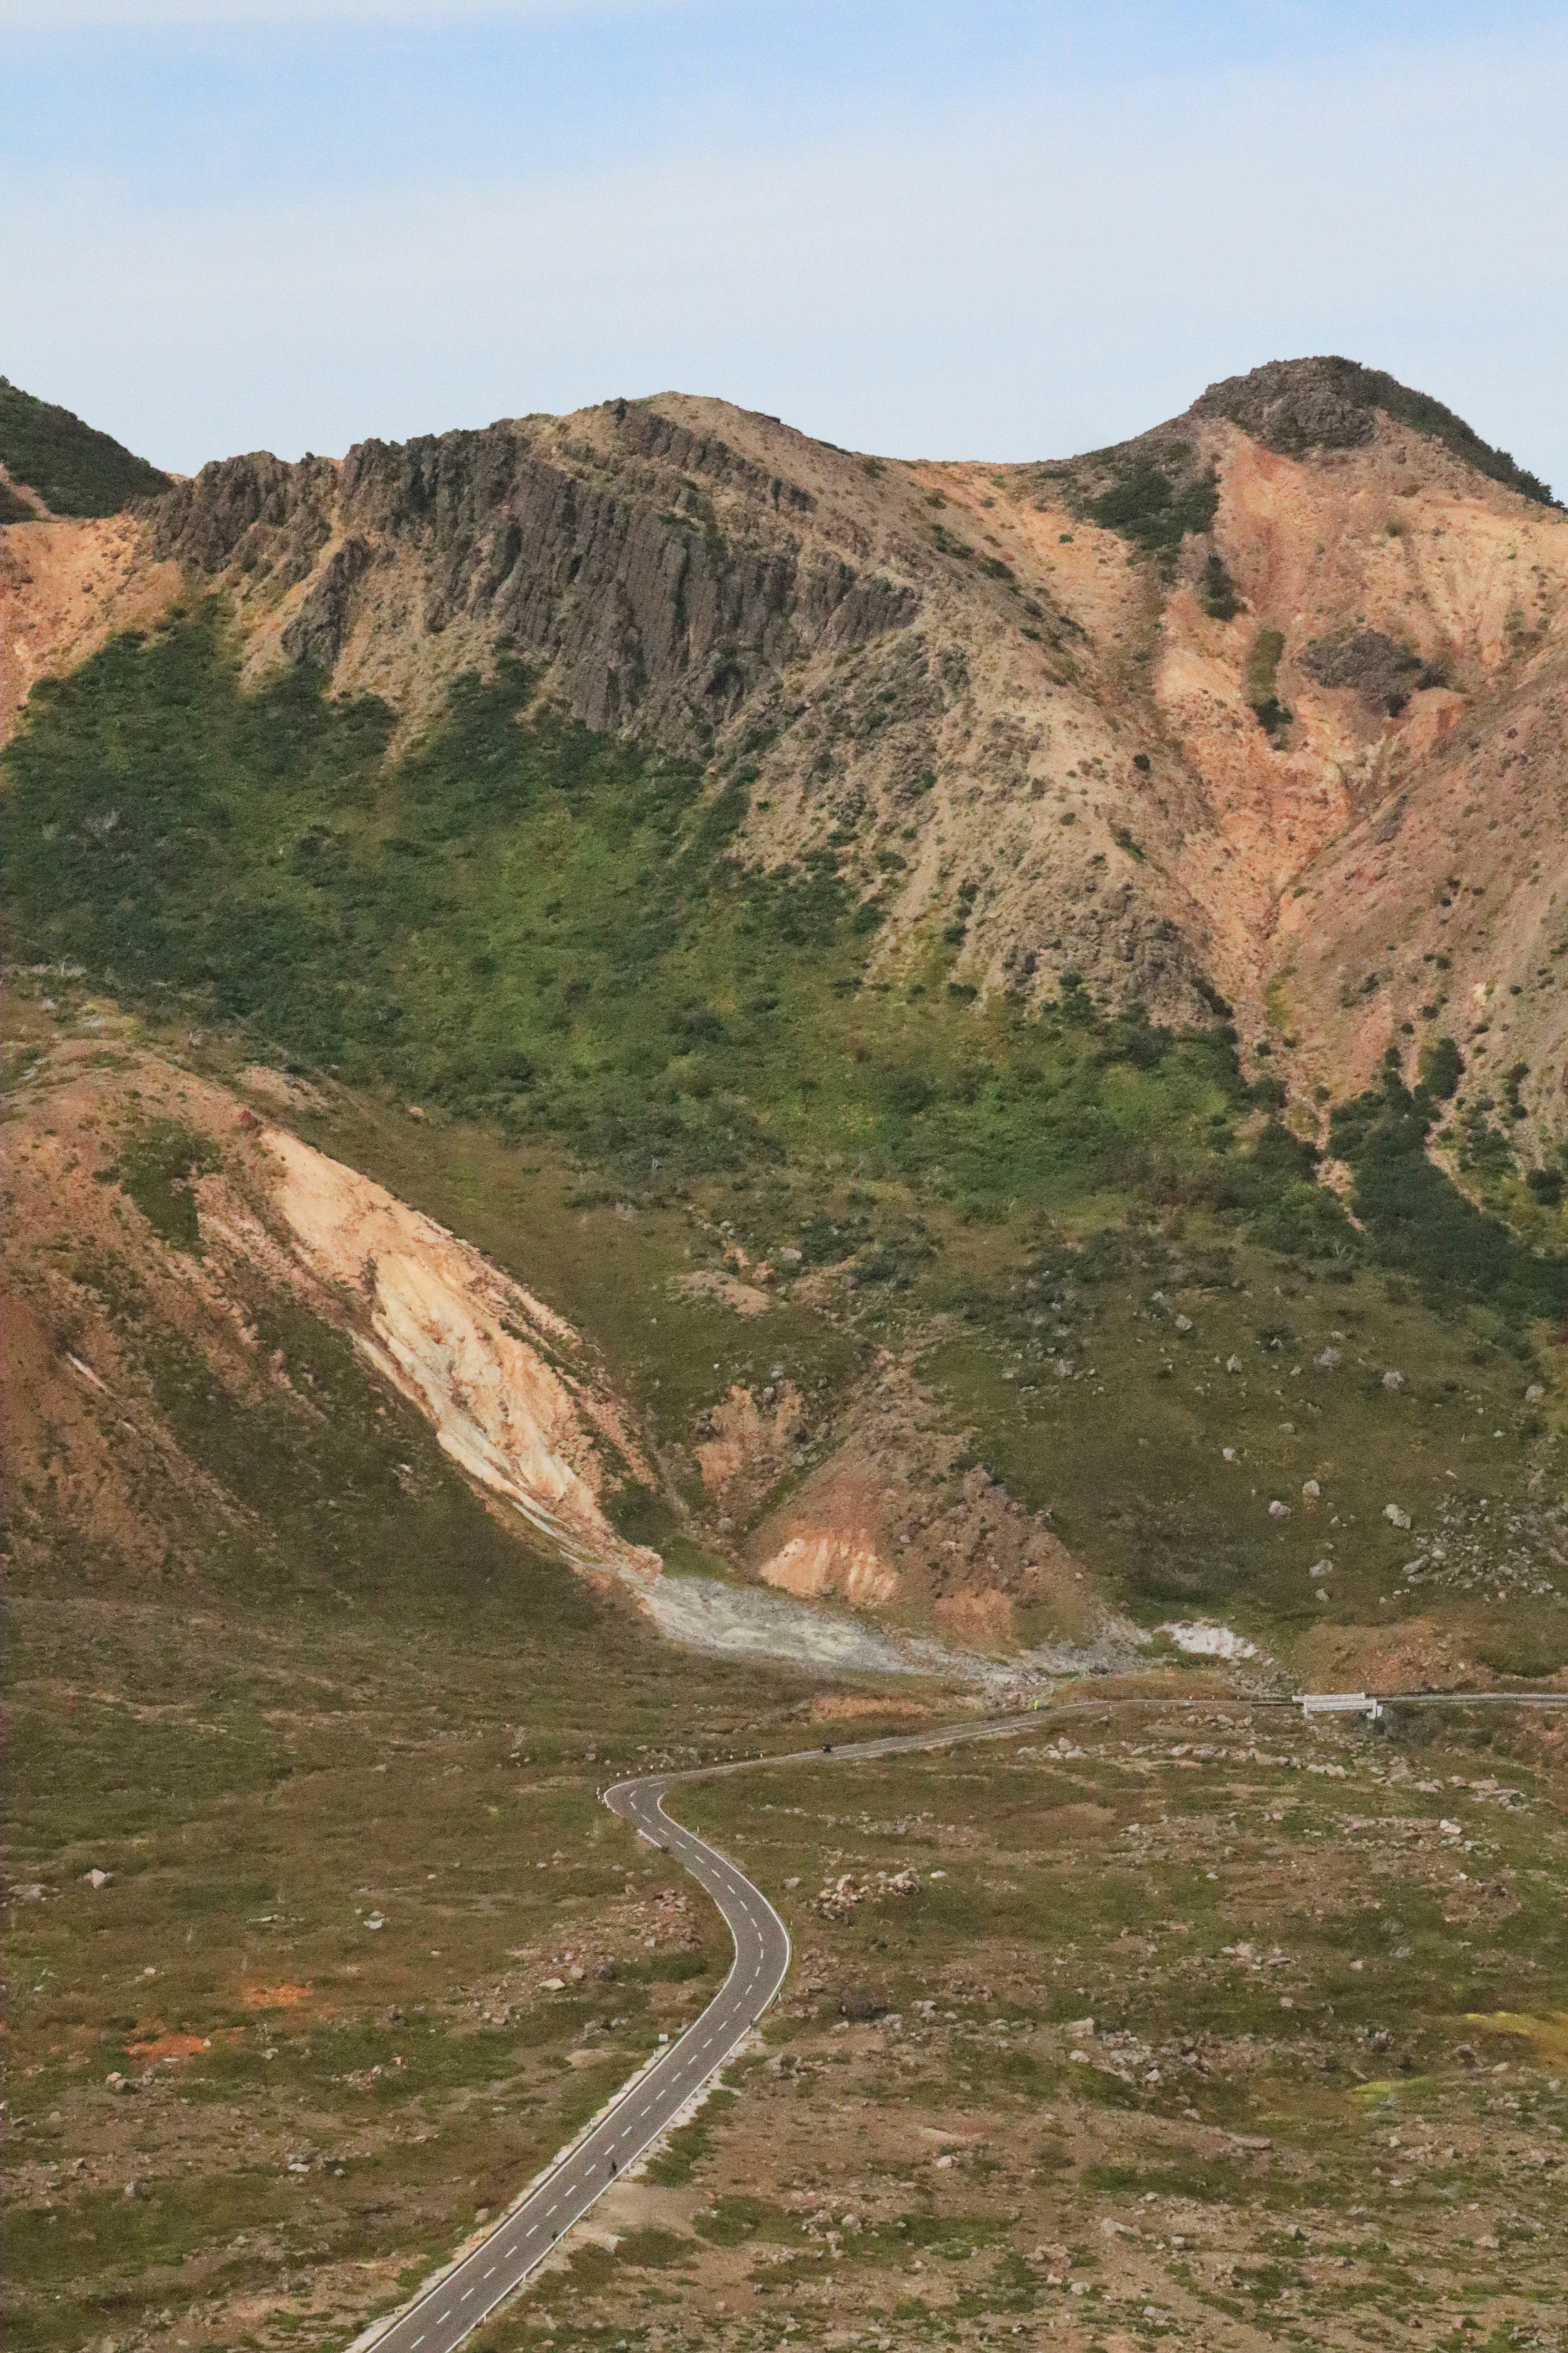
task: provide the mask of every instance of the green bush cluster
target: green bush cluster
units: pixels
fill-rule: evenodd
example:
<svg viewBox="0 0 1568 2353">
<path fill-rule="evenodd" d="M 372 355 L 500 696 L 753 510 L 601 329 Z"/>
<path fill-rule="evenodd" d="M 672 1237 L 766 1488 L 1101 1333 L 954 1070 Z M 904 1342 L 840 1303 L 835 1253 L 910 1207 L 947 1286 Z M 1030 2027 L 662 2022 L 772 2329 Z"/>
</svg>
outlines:
<svg viewBox="0 0 1568 2353">
<path fill-rule="evenodd" d="M 12 480 L 34 489 L 54 513 L 69 516 L 103 516 L 121 511 L 134 499 L 155 495 L 170 487 L 170 477 L 63 407 L 35 398 L 0 375 L 0 458 Z M 30 516 L 31 511 L 13 498 L 0 522 Z"/>
<path fill-rule="evenodd" d="M 377 702 L 327 699 L 316 676 L 293 670 L 245 695 L 217 606 L 185 610 L 147 640 L 121 638 L 66 681 L 41 689 L 8 755 L 6 881 L 15 950 L 33 961 L 75 958 L 121 994 L 250 1024 L 259 1047 L 518 1134 L 548 1133 L 626 1181 L 659 1185 L 799 1163 L 834 1147 L 948 1198 L 982 1202 L 1214 1182 L 1247 1103 L 1225 1033 L 1173 1034 L 1098 1007 L 1076 977 L 1044 1018 L 930 987 L 910 996 L 864 987 L 868 933 L 880 918 L 839 840 L 772 871 L 746 866 L 735 848 L 751 786 L 744 768 L 721 784 L 694 767 L 533 710 L 530 672 L 504 657 L 493 680 L 459 679 L 440 724 L 406 757 L 388 757 L 392 715 Z M 948 968 L 944 945 L 933 942 L 931 980 Z"/>
<path fill-rule="evenodd" d="M 128 1141 L 117 1167 L 101 1173 L 115 1179 L 163 1240 L 184 1250 L 195 1251 L 199 1240 L 197 1205 L 191 1180 L 218 1168 L 221 1157 L 215 1144 L 172 1120 L 158 1120 L 137 1131 Z"/>
<path fill-rule="evenodd" d="M 1215 552 L 1210 552 L 1198 582 L 1198 595 L 1205 610 L 1211 617 L 1226 623 L 1246 609 L 1222 557 Z"/>
<path fill-rule="evenodd" d="M 1180 483 L 1152 458 L 1142 456 L 1127 466 L 1109 489 L 1087 502 L 1083 511 L 1089 520 L 1130 541 L 1145 554 L 1173 554 L 1187 533 L 1206 533 L 1213 526 L 1218 501 L 1218 479 L 1213 470 Z"/>
</svg>

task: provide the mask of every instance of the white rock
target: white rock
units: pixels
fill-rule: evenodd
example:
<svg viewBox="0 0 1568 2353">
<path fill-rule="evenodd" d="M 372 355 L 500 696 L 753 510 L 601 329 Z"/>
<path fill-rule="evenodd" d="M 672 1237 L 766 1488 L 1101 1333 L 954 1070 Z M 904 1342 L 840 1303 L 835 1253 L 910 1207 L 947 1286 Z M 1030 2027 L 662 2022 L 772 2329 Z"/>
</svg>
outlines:
<svg viewBox="0 0 1568 2353">
<path fill-rule="evenodd" d="M 1384 1516 L 1392 1525 L 1402 1530 L 1408 1530 L 1412 1525 L 1410 1514 L 1394 1502 L 1384 1505 Z"/>
<path fill-rule="evenodd" d="M 1390 1369 L 1383 1375 L 1383 1385 L 1385 1390 L 1394 1394 L 1405 1387 L 1405 1375 L 1400 1371 Z"/>
<path fill-rule="evenodd" d="M 1188 1655 L 1215 1657 L 1228 1660 L 1254 1658 L 1257 1654 L 1256 1646 L 1226 1626 L 1206 1621 L 1167 1621 L 1157 1630 L 1167 1634 L 1176 1648 Z"/>
<path fill-rule="evenodd" d="M 553 1991 L 564 1989 L 565 1980 L 559 1977 L 552 1977 L 542 1981 L 542 1989 Z"/>
<path fill-rule="evenodd" d="M 1304 1499 L 1310 1501 L 1318 1501 L 1321 1492 L 1320 1482 L 1315 1479 L 1310 1478 L 1303 1482 L 1301 1492 Z"/>
<path fill-rule="evenodd" d="M 1222 1450 L 1222 1458 L 1225 1461 L 1234 1463 L 1237 1460 L 1237 1450 L 1232 1447 L 1226 1447 Z"/>
<path fill-rule="evenodd" d="M 1329 1345 L 1314 1359 L 1315 1365 L 1321 1369 L 1330 1370 L 1337 1368 L 1342 1361 L 1342 1351 Z"/>
<path fill-rule="evenodd" d="M 1544 1387 L 1539 1383 L 1531 1383 L 1524 1391 L 1525 1401 L 1533 1403 L 1541 1401 L 1546 1394 Z"/>
<path fill-rule="evenodd" d="M 1268 1515 L 1275 1520 L 1282 1520 L 1291 1515 L 1291 1507 L 1278 1498 L 1269 1502 L 1268 1508 Z"/>
<path fill-rule="evenodd" d="M 82 1875 L 85 1883 L 90 1885 L 95 1891 L 102 1888 L 109 1882 L 110 1874 L 99 1867 L 93 1867 Z"/>
<path fill-rule="evenodd" d="M 1178 1332 L 1185 1334 L 1191 1332 L 1194 1328 L 1193 1320 L 1184 1314 L 1178 1314 L 1174 1319 L 1174 1327 Z"/>
<path fill-rule="evenodd" d="M 1237 1375 L 1243 1371 L 1243 1362 L 1240 1356 L 1234 1354 L 1227 1358 L 1226 1365 L 1226 1369 L 1228 1374 Z"/>
</svg>

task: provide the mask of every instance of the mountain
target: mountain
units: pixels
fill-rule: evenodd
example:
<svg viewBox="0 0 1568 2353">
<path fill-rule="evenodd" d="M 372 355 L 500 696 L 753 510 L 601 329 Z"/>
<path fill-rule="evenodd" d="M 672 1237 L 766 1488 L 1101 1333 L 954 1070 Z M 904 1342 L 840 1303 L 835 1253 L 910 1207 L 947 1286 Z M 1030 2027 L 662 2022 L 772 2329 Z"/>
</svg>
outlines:
<svg viewBox="0 0 1568 2353">
<path fill-rule="evenodd" d="M 624 1538 L 985 1651 L 1102 1641 L 1208 1609 L 1306 1662 L 1339 1626 L 1364 1671 L 1396 1617 L 1431 1673 L 1568 1658 L 1553 1567 L 1558 1332 L 1568 1314 L 1560 992 L 1568 522 L 1537 482 L 1425 396 L 1332 358 L 1278 364 L 1206 391 L 1184 416 L 1116 448 L 1027 466 L 904 462 L 833 449 L 766 417 L 675 394 L 288 465 L 264 454 L 222 460 L 132 515 L 7 534 L 16 611 L 7 881 L 16 954 L 138 1008 L 176 1054 L 194 1018 L 216 1078 L 263 1058 L 307 1071 L 331 1112 L 330 1148 L 484 1245 L 482 1194 L 437 1174 L 488 1135 L 514 1190 L 566 1164 L 601 1254 L 623 1213 L 644 1239 L 614 1296 L 565 1248 L 538 1262 L 510 1224 L 497 1255 L 605 1352 L 651 1478 L 621 1493 Z M 413 1175 L 386 1116 L 448 1139 Z"/>
<path fill-rule="evenodd" d="M 60 406 L 43 402 L 0 376 L 0 468 L 4 469 L 2 522 L 31 521 L 37 512 L 71 517 L 102 517 L 119 512 L 134 501 L 168 491 L 172 478 Z M 17 486 L 33 492 L 37 502 L 17 496 Z"/>
<path fill-rule="evenodd" d="M 683 1789 L 672 1809 L 742 1862 L 785 1922 L 796 1958 L 782 2000 L 723 2085 L 482 2330 L 486 2346 L 890 2340 L 1041 2342 L 1041 2325 L 1127 2345 L 1146 2327 L 1262 2351 L 1289 2312 L 1405 2327 L 1415 2266 L 1432 2341 L 1514 2342 L 1552 2307 L 1564 2045 L 1560 1825 L 1568 1726 L 1510 1694 L 1568 1689 L 1568 1258 L 1563 1106 L 1564 532 L 1542 487 L 1426 397 L 1339 359 L 1265 367 L 1125 445 L 1028 466 L 913 464 L 839 451 L 720 404 L 669 396 L 295 465 L 242 456 L 109 515 L 37 515 L 3 532 L 6 1532 L 9 2318 L 20 2345 L 349 2344 L 489 2223 L 725 1979 L 731 1947 L 700 1888 L 600 1801 L 622 1776 L 776 1756 Z M 1009 1738 L 846 1760 L 845 1744 L 1031 1705 Z M 1298 1717 L 1288 1694 L 1380 1692 L 1383 1714 Z"/>
<path fill-rule="evenodd" d="M 908 465 L 833 450 L 768 419 L 674 396 L 393 446 L 361 444 L 342 462 L 231 459 L 172 491 L 144 524 L 136 573 L 217 587 L 231 600 L 247 678 L 291 662 L 391 705 L 405 739 L 435 712 L 455 677 L 511 650 L 557 707 L 598 732 L 631 735 L 748 780 L 742 846 L 765 865 L 830 847 L 851 888 L 885 914 L 879 969 L 891 974 L 924 932 L 963 924 L 956 981 L 1044 1003 L 1073 971 L 1100 1003 L 1134 996 L 1155 1019 L 1193 1019 L 1218 989 L 1298 1100 L 1365 1082 L 1392 1039 L 1411 1071 L 1426 1023 L 1475 1032 L 1474 989 L 1503 998 L 1552 953 L 1552 888 L 1510 815 L 1511 864 L 1434 914 L 1447 872 L 1491 857 L 1492 801 L 1561 756 L 1550 702 L 1561 690 L 1564 525 L 1541 487 L 1436 404 L 1342 361 L 1302 361 L 1212 387 L 1184 418 L 1090 459 L 1038 467 Z M 1563 1134 L 1555 1012 L 1508 1004 L 1509 1061 L 1528 1060 L 1525 1134 L 1544 1147 Z M 1373 876 L 1391 826 L 1403 832 L 1393 878 Z M 1521 892 L 1500 961 L 1492 910 Z"/>
</svg>

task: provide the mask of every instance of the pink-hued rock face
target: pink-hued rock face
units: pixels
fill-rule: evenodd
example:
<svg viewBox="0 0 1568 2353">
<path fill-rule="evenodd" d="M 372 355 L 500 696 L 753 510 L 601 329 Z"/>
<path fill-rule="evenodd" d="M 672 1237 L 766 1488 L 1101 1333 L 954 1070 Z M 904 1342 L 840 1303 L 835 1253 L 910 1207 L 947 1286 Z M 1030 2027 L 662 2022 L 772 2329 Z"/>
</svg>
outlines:
<svg viewBox="0 0 1568 2353">
<path fill-rule="evenodd" d="M 509 1503 L 573 1554 L 611 1567 L 657 1575 L 658 1556 L 621 1540 L 597 1502 L 602 1473 L 595 1436 L 648 1476 L 616 1410 L 558 1362 L 577 1344 L 572 1327 L 451 1233 L 367 1179 L 283 1131 L 268 1129 L 261 1141 L 278 1173 L 272 1201 L 288 1227 L 294 1252 L 311 1276 L 347 1297 L 353 1335 L 368 1358 L 429 1420 L 444 1451 L 480 1486 Z"/>
<path fill-rule="evenodd" d="M 804 1599 L 835 1595 L 854 1605 L 873 1607 L 891 1600 L 900 1583 L 897 1572 L 881 1558 L 872 1541 L 826 1532 L 817 1535 L 794 1535 L 763 1566 L 759 1573 L 763 1581 Z"/>
</svg>

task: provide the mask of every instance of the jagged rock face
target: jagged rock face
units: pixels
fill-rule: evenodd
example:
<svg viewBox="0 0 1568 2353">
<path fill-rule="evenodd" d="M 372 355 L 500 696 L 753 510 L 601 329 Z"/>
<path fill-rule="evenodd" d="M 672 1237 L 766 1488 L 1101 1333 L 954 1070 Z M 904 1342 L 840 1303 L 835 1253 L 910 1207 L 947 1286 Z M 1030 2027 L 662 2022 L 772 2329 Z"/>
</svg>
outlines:
<svg viewBox="0 0 1568 2353">
<path fill-rule="evenodd" d="M 598 442 L 560 441 L 552 420 L 499 425 L 394 445 L 373 440 L 353 448 L 339 470 L 246 458 L 208 469 L 159 512 L 155 545 L 211 577 L 233 566 L 285 588 L 306 577 L 330 537 L 339 541 L 280 638 L 287 657 L 333 668 L 353 631 L 358 586 L 374 568 L 414 557 L 424 575 L 416 627 L 428 638 L 464 623 L 551 665 L 555 686 L 589 726 L 606 731 L 642 722 L 691 748 L 703 748 L 763 675 L 820 649 L 857 647 L 914 620 L 920 596 L 802 542 L 789 524 L 816 507 L 811 492 L 760 469 L 721 441 L 696 435 L 639 403 L 616 402 L 596 415 Z M 716 494 L 729 501 L 723 523 L 712 504 Z"/>
<path fill-rule="evenodd" d="M 280 568 L 285 578 L 295 583 L 307 577 L 317 553 L 330 537 L 339 472 L 331 460 L 310 459 L 290 465 L 263 451 L 211 463 L 191 480 L 182 482 L 151 507 L 150 551 L 155 562 L 173 558 L 195 573 L 216 575 L 236 562 L 247 575 L 260 565 L 264 575 Z"/>
</svg>

